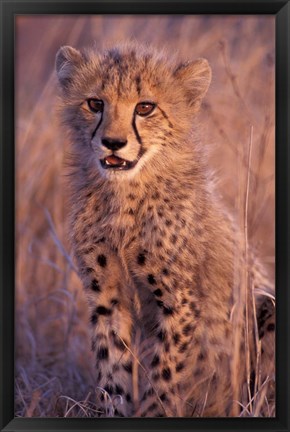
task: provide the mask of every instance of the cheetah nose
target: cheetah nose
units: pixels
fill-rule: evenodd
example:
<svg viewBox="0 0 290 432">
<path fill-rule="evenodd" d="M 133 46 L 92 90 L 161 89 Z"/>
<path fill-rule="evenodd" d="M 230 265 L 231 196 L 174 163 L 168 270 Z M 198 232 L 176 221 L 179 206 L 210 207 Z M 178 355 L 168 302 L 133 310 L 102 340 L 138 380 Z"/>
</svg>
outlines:
<svg viewBox="0 0 290 432">
<path fill-rule="evenodd" d="M 115 151 L 119 150 L 127 144 L 127 140 L 122 140 L 114 138 L 110 138 L 106 137 L 104 138 L 102 138 L 102 144 L 110 150 Z"/>
</svg>

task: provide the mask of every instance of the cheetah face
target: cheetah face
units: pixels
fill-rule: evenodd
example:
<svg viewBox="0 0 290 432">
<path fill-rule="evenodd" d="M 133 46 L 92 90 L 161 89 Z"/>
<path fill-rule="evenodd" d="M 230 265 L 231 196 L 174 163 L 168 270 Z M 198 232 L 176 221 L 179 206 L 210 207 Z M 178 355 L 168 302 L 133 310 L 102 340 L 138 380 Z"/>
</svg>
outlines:
<svg viewBox="0 0 290 432">
<path fill-rule="evenodd" d="M 202 59 L 182 65 L 176 61 L 169 61 L 161 54 L 135 44 L 126 44 L 99 54 L 92 50 L 81 52 L 69 47 L 60 48 L 56 58 L 56 67 L 61 88 L 64 105 L 63 113 L 65 122 L 69 127 L 74 144 L 83 161 L 84 158 L 93 163 L 100 175 L 108 180 L 126 179 L 154 166 L 156 172 L 168 169 L 176 162 L 177 155 L 184 151 L 184 143 L 189 140 L 193 118 L 198 110 L 202 99 L 209 85 L 211 74 L 207 61 Z"/>
<path fill-rule="evenodd" d="M 106 170 L 105 176 L 112 176 L 112 173 L 118 173 L 125 171 L 133 170 L 140 161 L 139 169 L 143 161 L 141 159 L 150 148 L 146 148 L 140 135 L 137 127 L 138 117 L 150 117 L 154 112 L 157 104 L 151 101 L 138 102 L 134 108 L 132 103 L 128 107 L 118 101 L 114 108 L 112 113 L 110 113 L 110 107 L 108 102 L 97 99 L 89 99 L 87 102 L 91 111 L 96 114 L 97 125 L 92 135 L 91 146 L 97 157 L 100 171 Z M 104 126 L 101 125 L 104 120 Z M 130 110 L 128 115 L 128 108 Z"/>
<path fill-rule="evenodd" d="M 121 141 L 123 140 L 103 138 L 101 143 L 110 150 L 112 151 L 112 155 L 107 156 L 101 160 L 101 165 L 104 169 L 119 170 L 117 171 L 133 169 L 136 165 L 143 154 L 141 145 L 136 159 L 132 161 L 127 160 L 115 155 L 117 151 L 118 151 L 127 145 L 127 140 Z M 146 117 L 153 112 L 156 106 L 155 103 L 149 102 L 141 102 L 136 105 L 135 110 L 133 116 L 133 126 L 137 141 L 142 144 L 140 136 L 137 130 L 136 125 L 135 116 L 137 115 Z"/>
</svg>

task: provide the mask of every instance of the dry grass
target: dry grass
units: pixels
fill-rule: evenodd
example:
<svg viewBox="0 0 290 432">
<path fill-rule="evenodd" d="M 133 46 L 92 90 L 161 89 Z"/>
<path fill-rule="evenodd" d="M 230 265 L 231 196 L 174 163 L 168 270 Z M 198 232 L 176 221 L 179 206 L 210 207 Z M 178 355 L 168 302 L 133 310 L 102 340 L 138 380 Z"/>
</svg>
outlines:
<svg viewBox="0 0 290 432">
<path fill-rule="evenodd" d="M 94 379 L 92 355 L 90 349 L 87 309 L 80 282 L 72 259 L 66 231 L 65 181 L 63 164 L 68 145 L 58 125 L 56 106 L 56 78 L 54 72 L 54 56 L 60 45 L 69 44 L 79 47 L 89 45 L 94 41 L 97 47 L 131 37 L 179 52 L 182 58 L 207 57 L 213 69 L 213 82 L 201 113 L 202 137 L 209 150 L 209 162 L 216 172 L 219 182 L 217 188 L 220 197 L 233 211 L 245 237 L 241 250 L 247 258 L 248 248 L 256 249 L 271 278 L 274 278 L 274 30 L 274 17 L 222 17 L 216 16 L 168 17 L 116 16 L 72 17 L 24 16 L 17 18 L 16 118 L 17 156 L 16 162 L 17 170 L 16 233 L 17 251 L 16 320 L 16 388 L 15 415 L 30 417 L 93 417 L 97 415 L 95 402 L 98 389 Z M 244 400 L 237 402 L 237 407 L 242 406 L 241 416 L 274 415 L 274 404 L 267 402 L 265 393 L 272 376 L 262 383 L 257 372 L 254 396 L 250 395 L 248 381 Z M 238 292 L 236 301 L 248 304 L 246 327 L 254 311 L 252 299 L 246 298 L 249 275 L 240 275 L 244 288 Z M 233 384 L 239 359 L 234 357 L 231 377 Z M 260 346 L 256 337 L 257 371 L 260 367 Z M 111 400 L 107 394 L 107 415 L 113 415 Z M 241 319 L 238 306 L 233 313 L 233 319 Z"/>
</svg>

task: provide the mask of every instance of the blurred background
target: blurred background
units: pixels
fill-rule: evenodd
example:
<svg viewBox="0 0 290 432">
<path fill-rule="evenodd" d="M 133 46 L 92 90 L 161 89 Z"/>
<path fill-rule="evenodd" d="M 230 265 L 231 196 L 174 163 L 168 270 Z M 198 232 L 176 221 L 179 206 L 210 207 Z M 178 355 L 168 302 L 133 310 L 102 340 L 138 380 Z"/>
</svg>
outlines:
<svg viewBox="0 0 290 432">
<path fill-rule="evenodd" d="M 15 416 L 38 417 L 95 416 L 93 360 L 91 352 L 86 302 L 75 269 L 70 246 L 67 239 L 65 155 L 68 150 L 68 143 L 58 120 L 57 82 L 54 67 L 55 54 L 61 45 L 71 45 L 77 48 L 93 45 L 97 48 L 132 38 L 176 53 L 185 60 L 203 57 L 209 59 L 213 72 L 213 80 L 200 112 L 201 137 L 208 150 L 209 163 L 216 174 L 218 195 L 241 223 L 243 207 L 242 202 L 248 172 L 250 172 L 250 189 L 248 207 L 248 240 L 268 270 L 270 277 L 274 280 L 274 217 L 275 113 L 274 109 L 275 25 L 274 16 L 224 16 L 140 15 L 72 16 L 27 15 L 16 18 L 16 207 L 16 347 Z M 253 152 L 249 164 L 248 157 L 250 144 Z"/>
</svg>

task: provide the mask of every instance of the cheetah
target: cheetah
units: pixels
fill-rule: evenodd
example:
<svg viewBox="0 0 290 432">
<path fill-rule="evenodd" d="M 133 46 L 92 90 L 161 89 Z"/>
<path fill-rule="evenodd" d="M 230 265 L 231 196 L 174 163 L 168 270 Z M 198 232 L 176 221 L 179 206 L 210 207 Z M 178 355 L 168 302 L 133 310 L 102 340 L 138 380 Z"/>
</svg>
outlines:
<svg viewBox="0 0 290 432">
<path fill-rule="evenodd" d="M 242 284 L 245 265 L 242 257 L 237 256 L 241 236 L 232 219 L 217 198 L 213 188 L 205 152 L 198 137 L 196 117 L 211 80 L 211 69 L 206 59 L 199 59 L 185 63 L 149 47 L 130 42 L 99 52 L 92 48 L 80 51 L 68 46 L 61 47 L 56 56 L 56 68 L 60 89 L 62 118 L 70 137 L 72 158 L 69 182 L 71 239 L 79 271 L 88 301 L 93 350 L 96 363 L 96 380 L 100 395 L 99 400 L 101 415 L 152 417 L 222 417 L 239 415 L 237 402 L 244 393 L 250 366 L 253 381 L 255 357 L 246 360 L 245 343 L 249 346 L 249 352 L 255 352 L 255 335 L 259 326 L 267 329 L 268 358 L 273 365 L 273 306 L 271 297 L 257 295 L 257 320 L 248 317 L 248 331 L 246 335 L 244 323 L 247 308 L 243 307 L 242 318 L 235 318 L 236 305 L 241 301 L 238 287 Z M 272 290 L 267 277 L 254 278 L 260 271 L 252 274 L 252 286 Z M 113 414 L 107 414 L 107 398 L 113 406 Z M 234 367 L 236 371 L 235 389 L 231 378 Z M 259 341 L 265 340 L 260 329 Z"/>
</svg>

